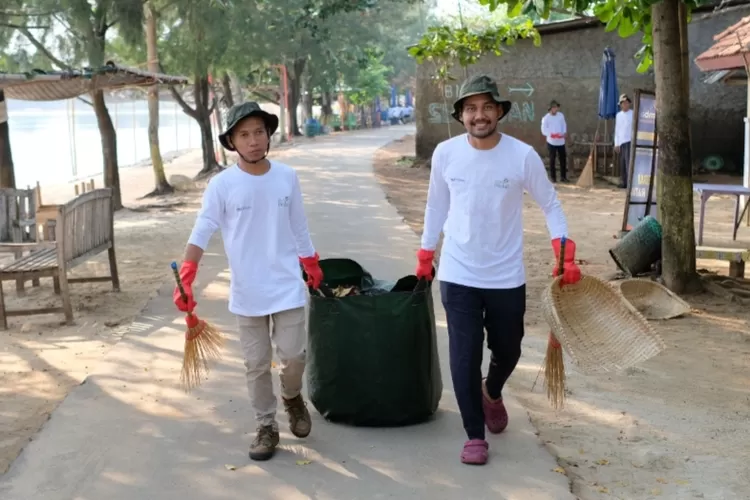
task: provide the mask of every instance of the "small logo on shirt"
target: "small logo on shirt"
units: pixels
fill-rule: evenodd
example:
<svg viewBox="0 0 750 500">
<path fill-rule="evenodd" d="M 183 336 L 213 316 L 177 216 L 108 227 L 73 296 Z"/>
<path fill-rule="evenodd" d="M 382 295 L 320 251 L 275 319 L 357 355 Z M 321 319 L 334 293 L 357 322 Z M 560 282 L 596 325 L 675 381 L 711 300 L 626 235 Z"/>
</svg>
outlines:
<svg viewBox="0 0 750 500">
<path fill-rule="evenodd" d="M 494 186 L 498 188 L 507 189 L 509 188 L 510 184 L 510 180 L 506 178 L 502 180 L 495 180 L 494 182 Z"/>
<path fill-rule="evenodd" d="M 456 177 L 451 177 L 450 180 L 450 182 L 454 182 L 461 183 L 465 182 L 465 179 Z"/>
<path fill-rule="evenodd" d="M 285 196 L 278 199 L 278 206 L 284 208 L 289 207 L 290 203 L 290 198 L 289 196 Z"/>
<path fill-rule="evenodd" d="M 251 206 L 239 206 L 241 207 L 237 207 L 236 210 L 238 212 L 246 211 L 251 209 Z"/>
</svg>

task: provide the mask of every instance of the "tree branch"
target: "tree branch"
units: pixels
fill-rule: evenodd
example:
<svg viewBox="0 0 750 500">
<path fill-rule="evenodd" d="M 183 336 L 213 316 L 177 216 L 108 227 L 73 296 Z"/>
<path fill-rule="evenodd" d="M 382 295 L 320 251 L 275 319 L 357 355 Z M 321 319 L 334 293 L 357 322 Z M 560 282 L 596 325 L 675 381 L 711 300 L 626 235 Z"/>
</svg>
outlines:
<svg viewBox="0 0 750 500">
<path fill-rule="evenodd" d="M 22 26 L 17 28 L 19 32 L 23 34 L 27 39 L 36 49 L 40 51 L 57 67 L 62 70 L 72 70 L 72 67 L 54 56 L 32 33 L 25 27 Z"/>
<path fill-rule="evenodd" d="M 248 92 L 253 95 L 258 97 L 268 102 L 273 102 L 271 103 L 279 104 L 279 102 L 278 98 L 277 98 L 256 90 L 249 90 Z"/>
<path fill-rule="evenodd" d="M 183 112 L 192 118 L 197 121 L 198 120 L 198 116 L 197 112 L 186 103 L 179 92 L 178 92 L 174 86 L 171 85 L 168 87 L 173 98 L 179 105 L 182 108 Z"/>
<path fill-rule="evenodd" d="M 59 13 L 59 10 L 54 11 L 40 12 L 26 12 L 20 11 L 0 10 L 0 15 L 4 16 L 13 17 L 38 17 L 51 16 Z"/>
<path fill-rule="evenodd" d="M 93 103 L 87 100 L 82 97 L 78 96 L 77 99 L 93 107 Z"/>
<path fill-rule="evenodd" d="M 0 26 L 9 28 L 14 29 L 49 29 L 50 27 L 51 26 L 33 25 L 30 26 L 26 25 L 18 25 L 11 23 L 0 23 Z"/>
</svg>

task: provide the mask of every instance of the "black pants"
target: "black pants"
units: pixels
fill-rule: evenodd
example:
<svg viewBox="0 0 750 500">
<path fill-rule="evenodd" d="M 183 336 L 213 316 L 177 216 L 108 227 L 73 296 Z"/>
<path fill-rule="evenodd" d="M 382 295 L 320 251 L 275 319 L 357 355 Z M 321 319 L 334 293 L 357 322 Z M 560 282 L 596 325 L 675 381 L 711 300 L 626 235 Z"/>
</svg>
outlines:
<svg viewBox="0 0 750 500">
<path fill-rule="evenodd" d="M 450 364 L 453 386 L 466 434 L 469 439 L 485 439 L 484 413 L 482 405 L 482 366 L 485 331 L 487 336 L 487 345 L 492 353 L 486 382 L 489 395 L 494 399 L 501 397 L 503 387 L 519 361 L 521 354 L 521 342 L 524 335 L 524 322 L 526 295 L 526 285 L 512 289 L 479 289 L 441 281 L 441 293 L 448 323 Z"/>
<path fill-rule="evenodd" d="M 631 142 L 627 142 L 620 145 L 619 159 L 621 179 L 621 187 L 626 188 L 628 185 L 628 166 L 630 155 Z"/>
<path fill-rule="evenodd" d="M 567 166 L 566 149 L 565 145 L 555 146 L 547 143 L 550 161 L 549 165 L 550 171 L 550 178 L 554 183 L 556 180 L 556 159 L 559 155 L 560 163 L 560 180 L 567 180 Z"/>
</svg>

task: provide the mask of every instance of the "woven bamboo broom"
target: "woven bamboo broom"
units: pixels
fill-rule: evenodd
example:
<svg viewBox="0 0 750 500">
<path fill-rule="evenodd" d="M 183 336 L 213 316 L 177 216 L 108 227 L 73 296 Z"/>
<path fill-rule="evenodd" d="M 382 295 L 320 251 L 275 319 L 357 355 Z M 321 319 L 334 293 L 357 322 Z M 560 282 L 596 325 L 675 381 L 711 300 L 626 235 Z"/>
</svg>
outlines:
<svg viewBox="0 0 750 500">
<path fill-rule="evenodd" d="M 554 334 L 550 331 L 544 365 L 544 383 L 546 390 L 548 399 L 556 410 L 564 407 L 565 393 L 565 372 L 563 352 L 562 346 Z M 558 262 L 558 276 L 562 276 L 564 268 L 564 262 L 566 238 L 562 236 L 560 244 L 560 250 Z"/>
<path fill-rule="evenodd" d="M 210 371 L 209 362 L 221 358 L 220 350 L 223 345 L 224 340 L 220 332 L 213 326 L 200 319 L 192 311 L 188 311 L 186 317 L 187 328 L 185 336 L 184 356 L 180 380 L 182 388 L 187 392 L 200 385 L 202 378 Z M 187 295 L 184 290 L 176 262 L 172 262 L 171 266 L 174 274 L 177 285 L 183 300 L 187 303 Z"/>
</svg>

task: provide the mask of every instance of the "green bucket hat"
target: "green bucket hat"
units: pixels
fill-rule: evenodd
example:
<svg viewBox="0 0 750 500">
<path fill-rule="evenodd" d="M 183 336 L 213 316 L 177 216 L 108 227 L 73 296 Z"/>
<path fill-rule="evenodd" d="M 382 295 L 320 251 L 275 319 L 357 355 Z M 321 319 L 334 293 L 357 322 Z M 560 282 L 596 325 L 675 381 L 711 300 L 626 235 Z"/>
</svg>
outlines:
<svg viewBox="0 0 750 500">
<path fill-rule="evenodd" d="M 511 107 L 511 101 L 502 99 L 495 81 L 489 75 L 476 75 L 464 81 L 460 87 L 458 97 L 453 106 L 454 110 L 451 116 L 456 120 L 463 123 L 460 118 L 462 105 L 463 101 L 467 98 L 475 95 L 486 94 L 490 94 L 494 101 L 502 107 L 503 113 L 501 120 L 507 116 Z"/>
<path fill-rule="evenodd" d="M 257 116 L 263 119 L 270 136 L 274 134 L 278 127 L 279 123 L 279 118 L 275 115 L 267 112 L 262 109 L 257 102 L 252 101 L 232 106 L 227 113 L 225 131 L 219 135 L 219 140 L 223 147 L 230 151 L 235 151 L 235 148 L 231 146 L 228 139 L 233 129 L 239 122 L 248 117 Z"/>
</svg>

